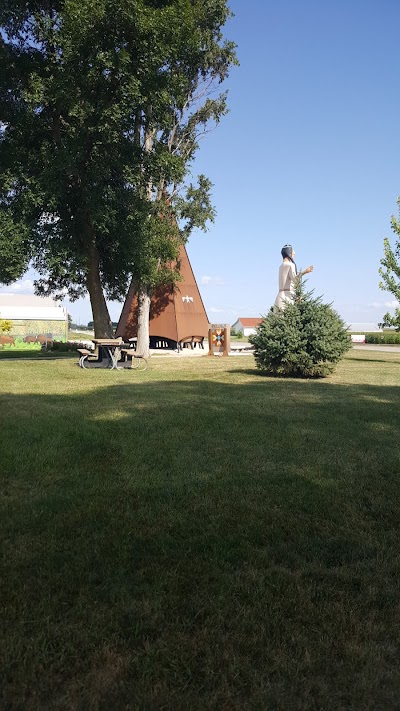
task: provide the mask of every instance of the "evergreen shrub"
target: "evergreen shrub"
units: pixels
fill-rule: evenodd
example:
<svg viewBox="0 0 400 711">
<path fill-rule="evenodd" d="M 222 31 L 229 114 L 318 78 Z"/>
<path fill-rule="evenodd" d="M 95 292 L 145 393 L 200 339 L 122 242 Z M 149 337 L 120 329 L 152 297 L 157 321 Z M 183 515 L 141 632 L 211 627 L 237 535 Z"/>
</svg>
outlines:
<svg viewBox="0 0 400 711">
<path fill-rule="evenodd" d="M 268 374 L 281 376 L 318 378 L 328 376 L 351 346 L 350 336 L 343 321 L 330 305 L 322 303 L 321 297 L 313 298 L 313 292 L 306 292 L 300 279 L 295 288 L 293 303 L 288 304 L 284 310 L 271 310 L 258 327 L 255 334 L 248 338 L 253 345 L 256 364 L 258 368 Z"/>
</svg>

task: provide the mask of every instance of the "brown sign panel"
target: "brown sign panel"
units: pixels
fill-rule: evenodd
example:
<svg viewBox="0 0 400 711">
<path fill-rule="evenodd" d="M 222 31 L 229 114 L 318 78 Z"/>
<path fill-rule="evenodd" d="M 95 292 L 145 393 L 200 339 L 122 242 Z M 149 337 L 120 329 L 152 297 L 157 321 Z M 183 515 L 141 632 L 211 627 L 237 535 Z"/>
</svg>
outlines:
<svg viewBox="0 0 400 711">
<path fill-rule="evenodd" d="M 230 328 L 229 324 L 210 324 L 209 333 L 209 355 L 221 355 L 225 356 L 229 355 L 230 345 Z"/>
</svg>

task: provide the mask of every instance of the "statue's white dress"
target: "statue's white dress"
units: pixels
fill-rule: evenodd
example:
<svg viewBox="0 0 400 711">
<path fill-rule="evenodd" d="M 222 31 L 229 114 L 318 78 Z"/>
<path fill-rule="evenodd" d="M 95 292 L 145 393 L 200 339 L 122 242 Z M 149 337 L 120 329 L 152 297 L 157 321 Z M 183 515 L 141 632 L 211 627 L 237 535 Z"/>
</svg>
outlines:
<svg viewBox="0 0 400 711">
<path fill-rule="evenodd" d="M 293 262 L 285 262 L 284 260 L 279 269 L 279 290 L 274 306 L 278 309 L 284 309 L 287 303 L 291 303 L 293 299 L 293 295 L 296 277 L 296 270 Z"/>
</svg>

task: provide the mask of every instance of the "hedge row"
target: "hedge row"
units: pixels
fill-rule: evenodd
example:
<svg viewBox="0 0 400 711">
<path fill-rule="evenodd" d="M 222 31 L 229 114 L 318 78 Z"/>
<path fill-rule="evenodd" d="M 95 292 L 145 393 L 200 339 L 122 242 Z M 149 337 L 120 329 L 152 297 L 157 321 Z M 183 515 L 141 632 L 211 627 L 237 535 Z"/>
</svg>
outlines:
<svg viewBox="0 0 400 711">
<path fill-rule="evenodd" d="M 400 332 L 395 332 L 391 333 L 373 333 L 365 334 L 366 338 L 365 342 L 371 344 L 400 344 Z"/>
<path fill-rule="evenodd" d="M 72 352 L 77 351 L 78 348 L 87 348 L 87 345 L 84 343 L 69 342 L 69 341 L 65 342 L 59 341 L 54 341 L 49 344 L 48 350 L 62 352 Z"/>
</svg>

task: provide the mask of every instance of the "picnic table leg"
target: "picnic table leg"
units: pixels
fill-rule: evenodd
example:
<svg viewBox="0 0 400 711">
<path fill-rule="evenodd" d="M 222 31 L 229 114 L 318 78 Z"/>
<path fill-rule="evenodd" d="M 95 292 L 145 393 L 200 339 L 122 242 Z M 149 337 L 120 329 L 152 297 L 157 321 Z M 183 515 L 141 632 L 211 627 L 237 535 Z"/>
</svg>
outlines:
<svg viewBox="0 0 400 711">
<path fill-rule="evenodd" d="M 111 364 L 111 369 L 120 369 L 118 366 L 118 361 L 121 353 L 119 348 L 115 348 L 114 352 L 112 348 L 107 348 L 108 353 Z"/>
<path fill-rule="evenodd" d="M 113 369 L 114 369 L 114 360 L 112 350 L 110 347 L 106 347 L 105 349 L 108 359 L 109 363 L 108 368 Z"/>
</svg>

